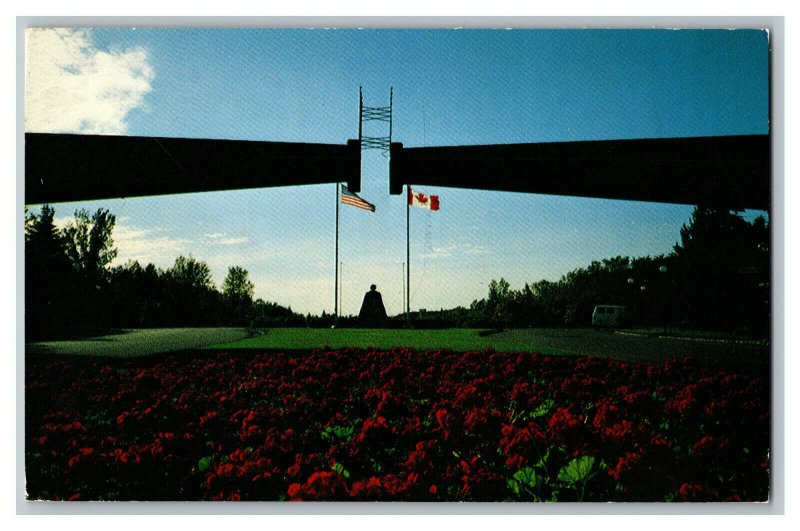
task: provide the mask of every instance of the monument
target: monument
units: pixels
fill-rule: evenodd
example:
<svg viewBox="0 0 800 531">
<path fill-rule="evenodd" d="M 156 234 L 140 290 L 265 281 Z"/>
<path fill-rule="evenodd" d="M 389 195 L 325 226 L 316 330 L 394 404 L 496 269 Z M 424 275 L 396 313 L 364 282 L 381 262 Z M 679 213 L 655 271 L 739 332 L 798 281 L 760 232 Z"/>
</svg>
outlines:
<svg viewBox="0 0 800 531">
<path fill-rule="evenodd" d="M 359 314 L 359 323 L 362 327 L 371 328 L 384 327 L 387 317 L 381 294 L 376 289 L 376 285 L 370 285 L 370 290 L 365 294 Z"/>
</svg>

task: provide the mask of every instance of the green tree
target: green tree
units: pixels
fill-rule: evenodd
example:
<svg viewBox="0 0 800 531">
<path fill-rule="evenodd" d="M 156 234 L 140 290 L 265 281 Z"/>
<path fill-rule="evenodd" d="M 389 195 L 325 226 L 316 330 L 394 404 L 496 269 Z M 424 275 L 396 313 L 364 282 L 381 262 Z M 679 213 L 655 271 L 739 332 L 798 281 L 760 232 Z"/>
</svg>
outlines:
<svg viewBox="0 0 800 531">
<path fill-rule="evenodd" d="M 249 279 L 249 275 L 248 271 L 238 266 L 229 267 L 228 273 L 223 282 L 223 298 L 227 307 L 227 312 L 230 320 L 229 324 L 243 325 L 248 324 L 253 320 L 253 301 L 254 285 Z"/>
<path fill-rule="evenodd" d="M 187 257 L 182 255 L 177 257 L 172 268 L 168 269 L 168 274 L 175 282 L 181 286 L 199 290 L 208 290 L 213 289 L 213 283 L 210 268 L 205 262 L 199 261 L 194 258 L 191 255 Z"/>
<path fill-rule="evenodd" d="M 73 272 L 67 259 L 63 235 L 54 222 L 55 211 L 50 205 L 43 205 L 39 214 L 25 212 L 25 246 L 24 250 L 25 262 L 25 322 L 26 338 L 57 337 L 68 332 L 79 321 L 70 309 L 70 305 L 74 299 Z"/>
<path fill-rule="evenodd" d="M 191 256 L 186 257 L 181 255 L 175 261 L 173 267 L 168 270 L 165 275 L 166 292 L 165 297 L 165 318 L 167 322 L 177 326 L 205 326 L 221 324 L 224 312 L 221 306 L 220 295 L 213 283 L 210 268 L 206 263 L 195 259 Z"/>
<path fill-rule="evenodd" d="M 679 294 L 681 312 L 686 316 L 687 324 L 694 327 L 745 331 L 757 328 L 760 333 L 767 333 L 769 318 L 769 291 L 768 287 L 770 271 L 769 226 L 761 216 L 749 224 L 738 212 L 719 208 L 695 207 L 688 225 L 684 224 L 680 231 L 681 242 L 675 245 L 676 284 Z"/>
<path fill-rule="evenodd" d="M 489 291 L 486 306 L 487 317 L 493 321 L 498 328 L 502 328 L 508 325 L 509 319 L 509 312 L 511 301 L 510 284 L 503 277 L 498 281 L 492 279 L 489 285 Z"/>
<path fill-rule="evenodd" d="M 254 291 L 254 285 L 249 279 L 249 275 L 248 271 L 238 266 L 229 267 L 228 273 L 223 282 L 223 294 L 227 299 L 250 303 L 252 299 Z"/>
<path fill-rule="evenodd" d="M 561 282 L 553 282 L 545 280 L 541 280 L 529 286 L 531 304 L 536 307 L 532 311 L 534 320 L 531 324 L 539 326 L 550 326 L 563 325 L 565 312 L 566 300 Z"/>
<path fill-rule="evenodd" d="M 63 229 L 66 253 L 74 269 L 86 277 L 96 282 L 106 277 L 106 267 L 116 258 L 118 251 L 113 246 L 112 234 L 116 221 L 115 216 L 105 209 L 98 209 L 91 217 L 86 209 L 75 211 L 74 220 Z"/>
<path fill-rule="evenodd" d="M 162 311 L 164 292 L 164 272 L 157 268 L 151 263 L 143 267 L 136 261 L 130 260 L 123 265 L 114 267 L 111 271 L 111 284 L 113 311 L 115 326 L 124 327 L 135 327 L 164 325 Z"/>
<path fill-rule="evenodd" d="M 92 216 L 85 208 L 75 212 L 73 220 L 62 231 L 66 254 L 76 275 L 72 283 L 74 295 L 70 302 L 72 307 L 69 313 L 71 318 L 77 320 L 84 332 L 98 331 L 110 325 L 113 318 L 110 308 L 111 304 L 109 287 L 110 275 L 108 266 L 118 254 L 113 245 L 112 233 L 117 219 L 108 210 L 98 209 Z"/>
<path fill-rule="evenodd" d="M 42 205 L 39 215 L 33 214 L 26 214 L 25 221 L 25 257 L 32 262 L 54 262 L 65 263 L 65 248 L 62 234 L 54 222 L 55 211 L 50 205 Z"/>
</svg>

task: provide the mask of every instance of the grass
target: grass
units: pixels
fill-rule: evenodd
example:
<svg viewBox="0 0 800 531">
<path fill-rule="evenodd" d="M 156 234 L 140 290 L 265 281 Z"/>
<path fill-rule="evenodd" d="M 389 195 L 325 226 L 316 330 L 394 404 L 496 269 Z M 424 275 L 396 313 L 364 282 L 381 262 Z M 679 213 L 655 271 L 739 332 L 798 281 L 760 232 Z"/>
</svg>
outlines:
<svg viewBox="0 0 800 531">
<path fill-rule="evenodd" d="M 235 349 L 296 350 L 328 347 L 333 348 L 351 347 L 388 349 L 395 346 L 412 348 L 420 350 L 447 349 L 455 351 L 464 351 L 490 349 L 501 351 L 535 351 L 544 354 L 563 355 L 567 352 L 550 348 L 537 348 L 528 342 L 510 341 L 497 338 L 493 335 L 481 335 L 482 330 L 474 329 L 447 329 L 425 330 L 387 329 L 331 329 L 309 328 L 274 328 L 263 330 L 263 335 L 236 341 L 221 343 L 205 347 L 209 349 Z"/>
<path fill-rule="evenodd" d="M 246 330 L 239 328 L 162 328 L 158 329 L 134 329 L 118 330 L 99 336 L 67 340 L 34 342 L 26 344 L 26 353 L 58 356 L 71 355 L 117 357 L 133 357 L 198 348 L 204 345 L 239 339 L 247 336 Z"/>
</svg>

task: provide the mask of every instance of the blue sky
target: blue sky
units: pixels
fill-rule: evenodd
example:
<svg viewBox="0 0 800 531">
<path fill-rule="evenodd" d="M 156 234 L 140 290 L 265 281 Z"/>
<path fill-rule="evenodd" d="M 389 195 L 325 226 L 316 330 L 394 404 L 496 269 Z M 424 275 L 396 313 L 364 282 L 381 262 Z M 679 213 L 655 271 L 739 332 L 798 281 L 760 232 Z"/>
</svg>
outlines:
<svg viewBox="0 0 800 531">
<path fill-rule="evenodd" d="M 25 128 L 30 131 L 91 132 L 131 135 L 343 143 L 358 133 L 358 87 L 364 87 L 365 106 L 386 106 L 390 86 L 394 88 L 394 139 L 410 146 L 750 134 L 768 133 L 768 42 L 765 32 L 746 30 L 287 30 L 97 29 L 57 34 L 29 33 Z M 486 296 L 488 281 L 505 276 L 514 288 L 543 279 L 553 280 L 594 260 L 620 255 L 639 256 L 670 252 L 692 210 L 690 206 L 422 187 L 422 192 L 440 195 L 441 211 L 411 210 L 412 309 L 452 307 Z M 209 262 L 218 286 L 232 264 L 247 268 L 256 287 L 256 296 L 311 313 L 333 310 L 335 188 L 333 184 L 55 205 L 58 218 L 66 218 L 78 208 L 108 208 L 119 218 L 115 237 L 121 263 L 130 258 L 167 268 L 180 253 Z M 402 311 L 402 264 L 405 260 L 405 207 L 402 197 L 388 195 L 388 158 L 378 151 L 366 151 L 363 155 L 361 196 L 377 206 L 375 214 L 345 206 L 340 209 L 343 313 L 357 313 L 364 292 L 376 282 L 390 314 Z"/>
</svg>

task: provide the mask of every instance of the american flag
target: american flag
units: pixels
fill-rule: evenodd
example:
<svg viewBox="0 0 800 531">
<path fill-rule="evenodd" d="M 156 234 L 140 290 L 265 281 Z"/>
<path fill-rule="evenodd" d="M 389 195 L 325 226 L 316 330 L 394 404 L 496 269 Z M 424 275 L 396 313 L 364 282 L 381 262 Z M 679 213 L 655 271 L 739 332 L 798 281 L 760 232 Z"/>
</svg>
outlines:
<svg viewBox="0 0 800 531">
<path fill-rule="evenodd" d="M 349 190 L 346 185 L 341 185 L 341 203 L 374 212 L 376 207 Z"/>
</svg>

